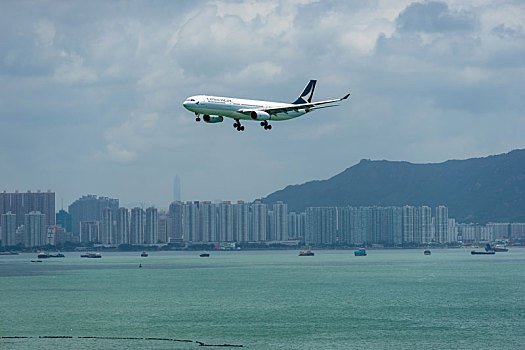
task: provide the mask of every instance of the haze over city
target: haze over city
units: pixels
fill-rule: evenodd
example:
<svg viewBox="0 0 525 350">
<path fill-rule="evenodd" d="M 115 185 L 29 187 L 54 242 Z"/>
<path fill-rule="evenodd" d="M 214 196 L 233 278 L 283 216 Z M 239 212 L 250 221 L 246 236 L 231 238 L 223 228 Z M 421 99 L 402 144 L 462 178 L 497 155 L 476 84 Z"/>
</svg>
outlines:
<svg viewBox="0 0 525 350">
<path fill-rule="evenodd" d="M 432 162 L 497 154 L 523 147 L 524 107 L 525 6 L 519 1 L 414 1 L 361 2 L 333 1 L 280 1 L 258 2 L 206 1 L 112 2 L 0 1 L 0 137 L 1 191 L 53 190 L 57 195 L 57 206 L 64 200 L 64 207 L 86 193 L 119 198 L 122 204 L 144 202 L 165 208 L 172 200 L 174 175 L 180 175 L 183 200 L 254 200 L 290 184 L 331 177 L 363 158 Z M 200 93 L 293 102 L 309 79 L 318 79 L 314 99 L 324 99 L 351 93 L 350 99 L 337 108 L 318 111 L 299 119 L 277 123 L 268 133 L 255 123 L 246 123 L 246 132 L 236 133 L 229 120 L 218 124 L 195 123 L 194 116 L 181 106 L 186 97 Z"/>
</svg>

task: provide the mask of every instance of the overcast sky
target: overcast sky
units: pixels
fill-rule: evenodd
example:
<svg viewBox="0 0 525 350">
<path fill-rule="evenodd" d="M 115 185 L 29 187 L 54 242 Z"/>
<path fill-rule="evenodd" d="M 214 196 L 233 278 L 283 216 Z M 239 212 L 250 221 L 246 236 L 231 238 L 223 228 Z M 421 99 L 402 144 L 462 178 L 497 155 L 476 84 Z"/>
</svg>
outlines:
<svg viewBox="0 0 525 350">
<path fill-rule="evenodd" d="M 525 3 L 521 1 L 482 0 L 476 1 L 369 1 L 34 1 L 4 0 L 0 2 L 0 191 L 55 190 L 58 208 L 63 198 L 65 207 L 82 195 L 93 194 L 119 198 L 122 205 L 143 202 L 166 208 L 173 198 L 173 181 L 177 173 L 181 179 L 183 200 L 253 200 L 289 185 L 330 177 L 365 158 L 409 161 L 424 163 L 491 155 L 525 147 Z M 351 97 L 336 108 L 320 110 L 294 120 L 274 123 L 270 132 L 247 120 L 244 132 L 235 131 L 230 120 L 217 124 L 196 123 L 193 114 L 183 108 L 181 103 L 190 95 L 203 94 L 293 102 L 310 79 L 318 79 L 314 100 L 337 98 L 351 92 Z"/>
</svg>

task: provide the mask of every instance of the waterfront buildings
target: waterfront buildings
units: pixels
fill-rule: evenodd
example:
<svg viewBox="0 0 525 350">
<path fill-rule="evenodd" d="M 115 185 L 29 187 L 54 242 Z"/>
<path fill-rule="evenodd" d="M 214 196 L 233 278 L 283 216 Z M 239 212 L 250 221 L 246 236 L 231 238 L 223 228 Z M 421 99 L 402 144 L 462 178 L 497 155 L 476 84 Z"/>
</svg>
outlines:
<svg viewBox="0 0 525 350">
<path fill-rule="evenodd" d="M 24 193 L 16 191 L 14 193 L 10 193 L 3 191 L 0 195 L 0 215 L 9 212 L 16 215 L 16 226 L 18 227 L 24 224 L 26 214 L 37 211 L 45 215 L 47 224 L 51 225 L 55 225 L 55 193 L 49 190 L 46 192 L 39 191 L 35 192 L 28 191 Z"/>
<path fill-rule="evenodd" d="M 16 228 L 17 230 L 16 221 L 16 215 L 9 211 L 9 212 L 0 215 L 0 229 L 1 233 L 0 237 L 1 241 L 3 247 L 8 246 L 14 246 L 18 243 L 16 237 Z"/>
<path fill-rule="evenodd" d="M 113 218 L 116 218 L 119 205 L 119 200 L 106 197 L 98 197 L 95 195 L 87 195 L 81 197 L 70 205 L 68 210 L 71 215 L 72 225 L 72 233 L 77 237 L 80 233 L 82 221 L 100 221 L 102 216 L 102 210 L 105 208 L 111 208 Z"/>
</svg>

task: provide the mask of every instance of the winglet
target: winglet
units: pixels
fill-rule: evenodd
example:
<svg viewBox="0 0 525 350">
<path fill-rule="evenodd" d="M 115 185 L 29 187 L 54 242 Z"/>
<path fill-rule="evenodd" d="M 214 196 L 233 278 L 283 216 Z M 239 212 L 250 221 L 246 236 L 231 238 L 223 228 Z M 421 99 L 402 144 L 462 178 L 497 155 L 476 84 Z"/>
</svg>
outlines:
<svg viewBox="0 0 525 350">
<path fill-rule="evenodd" d="M 341 99 L 343 100 L 347 99 L 350 95 L 350 93 L 346 95 Z"/>
</svg>

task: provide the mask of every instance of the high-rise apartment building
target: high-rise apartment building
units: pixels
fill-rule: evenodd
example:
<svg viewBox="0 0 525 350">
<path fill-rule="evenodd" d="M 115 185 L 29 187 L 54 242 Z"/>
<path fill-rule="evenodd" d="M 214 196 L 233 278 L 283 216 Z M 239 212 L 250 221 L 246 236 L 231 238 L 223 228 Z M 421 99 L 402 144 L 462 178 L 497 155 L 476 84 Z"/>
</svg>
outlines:
<svg viewBox="0 0 525 350">
<path fill-rule="evenodd" d="M 306 209 L 306 229 L 305 244 L 317 244 L 330 245 L 335 244 L 336 240 L 337 226 L 337 209 L 334 207 L 311 207 Z"/>
<path fill-rule="evenodd" d="M 201 242 L 205 243 L 216 242 L 219 240 L 218 232 L 217 211 L 217 205 L 212 203 L 209 201 L 203 201 L 198 203 L 198 209 L 195 213 L 197 216 L 197 230 L 194 235 L 196 242 Z"/>
<path fill-rule="evenodd" d="M 80 222 L 85 221 L 101 221 L 102 209 L 110 207 L 113 212 L 113 218 L 116 218 L 119 205 L 119 200 L 106 197 L 98 197 L 95 195 L 86 195 L 88 196 L 83 196 L 74 202 L 69 206 L 68 210 L 71 215 L 72 223 L 72 231 L 74 235 L 78 236 L 80 232 Z"/>
<path fill-rule="evenodd" d="M 283 201 L 279 201 L 273 205 L 273 213 L 274 241 L 284 241 L 288 239 L 288 205 L 282 202 Z"/>
<path fill-rule="evenodd" d="M 183 206 L 183 237 L 184 241 L 189 242 L 202 242 L 202 238 L 201 233 L 199 229 L 199 202 L 193 202 L 187 201 Z"/>
<path fill-rule="evenodd" d="M 239 242 L 249 242 L 250 224 L 250 205 L 241 201 L 237 201 L 237 203 L 233 205 L 233 237 L 234 241 Z"/>
<path fill-rule="evenodd" d="M 233 211 L 233 207 L 230 201 L 224 201 L 218 205 L 219 230 L 219 242 L 234 242 L 233 235 L 234 231 L 233 218 L 234 218 Z"/>
<path fill-rule="evenodd" d="M 438 243 L 443 243 L 447 242 L 448 236 L 448 208 L 445 206 L 439 206 L 435 208 L 434 223 L 434 241 Z"/>
<path fill-rule="evenodd" d="M 94 242 L 100 243 L 100 238 L 99 221 L 82 221 L 79 223 L 80 227 L 79 242 L 83 243 L 87 243 Z"/>
<path fill-rule="evenodd" d="M 114 221 L 113 210 L 108 207 L 102 209 L 101 213 L 100 228 L 100 233 L 101 243 L 104 244 L 111 245 L 116 244 L 116 240 L 114 226 Z"/>
<path fill-rule="evenodd" d="M 0 193 L 0 214 L 4 214 L 10 212 L 16 215 L 16 226 L 24 225 L 25 215 L 36 210 L 46 216 L 46 223 L 50 225 L 55 225 L 55 193 L 49 190 L 46 192 L 40 192 L 42 191 L 33 192 L 29 191 L 24 193 L 16 191 L 13 193 L 4 192 Z"/>
<path fill-rule="evenodd" d="M 14 246 L 18 243 L 16 239 L 16 228 L 17 230 L 16 221 L 16 215 L 10 212 L 8 212 L 0 215 L 0 229 L 1 233 L 0 240 L 1 238 L 2 247 L 10 246 Z"/>
<path fill-rule="evenodd" d="M 167 240 L 178 240 L 182 238 L 183 234 L 183 205 L 180 201 L 176 201 L 171 203 L 168 210 L 167 219 Z"/>
<path fill-rule="evenodd" d="M 251 242 L 259 242 L 267 240 L 267 220 L 268 212 L 267 205 L 260 202 L 261 201 L 257 201 L 252 204 L 251 209 L 252 218 L 251 227 L 251 234 L 249 240 Z"/>
<path fill-rule="evenodd" d="M 157 244 L 159 240 L 158 228 L 159 216 L 157 208 L 153 207 L 146 208 L 146 216 L 144 232 L 144 243 L 149 244 Z"/>
<path fill-rule="evenodd" d="M 47 220 L 46 215 L 41 213 L 38 211 L 33 211 L 29 213 L 24 215 L 24 227 L 25 231 L 24 240 L 24 245 L 27 247 L 32 247 L 41 246 L 46 244 L 47 228 Z"/>
<path fill-rule="evenodd" d="M 116 239 L 118 245 L 123 244 L 130 244 L 130 214 L 128 209 L 121 206 L 118 210 L 117 222 Z"/>
<path fill-rule="evenodd" d="M 136 207 L 131 210 L 130 229 L 130 244 L 144 244 L 144 235 L 145 217 L 145 213 L 140 207 Z"/>
</svg>

